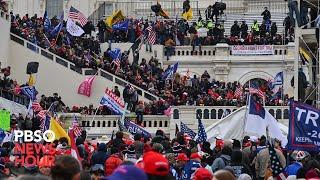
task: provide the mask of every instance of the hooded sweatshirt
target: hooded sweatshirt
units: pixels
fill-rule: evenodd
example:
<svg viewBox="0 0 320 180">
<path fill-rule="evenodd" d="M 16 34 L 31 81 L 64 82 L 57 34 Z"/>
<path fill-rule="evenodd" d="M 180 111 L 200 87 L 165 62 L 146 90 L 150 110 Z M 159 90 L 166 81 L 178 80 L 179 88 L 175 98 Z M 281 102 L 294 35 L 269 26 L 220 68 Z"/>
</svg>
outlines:
<svg viewBox="0 0 320 180">
<path fill-rule="evenodd" d="M 99 164 L 104 165 L 106 160 L 108 157 L 108 155 L 106 151 L 108 149 L 106 149 L 107 147 L 105 143 L 100 143 L 98 147 L 98 151 L 93 154 L 91 159 L 91 163 L 92 165 Z"/>
</svg>

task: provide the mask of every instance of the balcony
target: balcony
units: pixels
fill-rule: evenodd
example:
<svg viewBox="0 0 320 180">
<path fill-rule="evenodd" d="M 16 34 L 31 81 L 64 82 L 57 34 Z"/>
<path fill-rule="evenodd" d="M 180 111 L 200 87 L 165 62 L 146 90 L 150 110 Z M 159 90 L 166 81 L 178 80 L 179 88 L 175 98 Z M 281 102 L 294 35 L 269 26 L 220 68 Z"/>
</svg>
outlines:
<svg viewBox="0 0 320 180">
<path fill-rule="evenodd" d="M 287 45 L 267 45 L 266 51 L 260 51 L 266 54 L 259 55 L 261 54 L 255 54 L 253 50 L 250 53 L 250 49 L 262 49 L 264 45 L 254 45 L 250 46 L 242 45 L 236 46 L 241 48 L 239 49 L 249 49 L 245 52 L 243 51 L 235 53 L 234 54 L 233 47 L 226 44 L 218 44 L 214 46 L 203 46 L 201 50 L 197 46 L 193 52 L 191 46 L 177 46 L 174 51 L 172 56 L 171 56 L 169 61 L 164 61 L 164 64 L 171 64 L 174 62 L 178 61 L 183 64 L 201 63 L 220 62 L 230 62 L 234 63 L 241 62 L 252 62 L 256 63 L 261 62 L 275 62 L 292 61 L 294 58 L 294 43 L 290 43 Z M 166 53 L 164 49 L 164 54 Z"/>
</svg>

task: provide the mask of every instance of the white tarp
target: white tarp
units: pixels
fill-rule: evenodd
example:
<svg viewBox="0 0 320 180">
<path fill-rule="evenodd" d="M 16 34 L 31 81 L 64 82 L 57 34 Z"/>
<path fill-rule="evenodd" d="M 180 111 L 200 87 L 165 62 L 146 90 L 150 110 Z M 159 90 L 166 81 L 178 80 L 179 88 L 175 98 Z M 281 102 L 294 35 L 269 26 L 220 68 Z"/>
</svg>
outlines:
<svg viewBox="0 0 320 180">
<path fill-rule="evenodd" d="M 219 136 L 223 139 L 235 139 L 242 140 L 242 138 L 246 135 L 256 135 L 244 132 L 246 113 L 246 106 L 244 106 L 215 123 L 210 126 L 206 128 L 207 138 L 208 142 L 215 142 L 215 138 Z M 288 132 L 288 127 L 285 126 L 280 123 L 278 123 L 283 135 L 287 136 Z"/>
<path fill-rule="evenodd" d="M 3 98 L 1 96 L 0 99 L 0 107 L 1 109 L 5 109 L 11 113 L 11 114 L 15 114 L 18 115 L 20 113 L 24 116 L 28 115 L 27 114 L 27 107 L 25 106 L 14 102 Z"/>
</svg>

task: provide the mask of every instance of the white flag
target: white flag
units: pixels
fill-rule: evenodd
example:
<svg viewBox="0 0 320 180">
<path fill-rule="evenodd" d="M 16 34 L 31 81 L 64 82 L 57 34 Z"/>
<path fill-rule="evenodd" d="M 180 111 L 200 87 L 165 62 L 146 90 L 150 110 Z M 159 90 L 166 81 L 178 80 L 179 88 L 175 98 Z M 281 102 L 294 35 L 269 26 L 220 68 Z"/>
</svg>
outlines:
<svg viewBox="0 0 320 180">
<path fill-rule="evenodd" d="M 76 24 L 73 20 L 69 19 L 68 18 L 66 27 L 68 32 L 73 36 L 77 36 L 77 37 L 82 35 L 84 32 L 82 28 L 80 26 L 76 25 Z"/>
</svg>

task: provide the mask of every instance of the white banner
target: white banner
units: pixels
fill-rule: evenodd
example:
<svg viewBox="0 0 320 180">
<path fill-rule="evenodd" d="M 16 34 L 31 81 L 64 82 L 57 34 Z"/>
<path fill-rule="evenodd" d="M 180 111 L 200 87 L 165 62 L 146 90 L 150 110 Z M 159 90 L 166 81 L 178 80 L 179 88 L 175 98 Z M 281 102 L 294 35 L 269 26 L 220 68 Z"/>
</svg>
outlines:
<svg viewBox="0 0 320 180">
<path fill-rule="evenodd" d="M 208 29 L 206 28 L 199 28 L 197 31 L 198 37 L 207 37 L 207 35 Z"/>
<path fill-rule="evenodd" d="M 235 46 L 231 46 L 232 55 L 272 55 L 274 54 L 274 50 L 273 45 L 233 45 Z"/>
<path fill-rule="evenodd" d="M 76 24 L 73 20 L 69 19 L 68 18 L 66 28 L 69 33 L 73 36 L 77 36 L 77 37 L 82 35 L 84 32 L 84 31 L 80 26 L 76 25 Z"/>
</svg>

